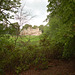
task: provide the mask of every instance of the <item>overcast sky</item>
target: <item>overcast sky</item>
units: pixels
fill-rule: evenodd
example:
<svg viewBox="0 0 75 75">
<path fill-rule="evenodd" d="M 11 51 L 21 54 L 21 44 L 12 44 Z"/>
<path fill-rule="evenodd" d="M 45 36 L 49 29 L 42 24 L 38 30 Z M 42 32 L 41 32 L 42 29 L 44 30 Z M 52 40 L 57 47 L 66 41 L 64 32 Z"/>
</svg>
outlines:
<svg viewBox="0 0 75 75">
<path fill-rule="evenodd" d="M 48 0 L 22 0 L 21 2 L 23 7 L 23 5 L 25 5 L 24 10 L 25 11 L 29 12 L 31 15 L 32 16 L 36 16 L 34 18 L 27 22 L 27 24 L 29 24 L 33 26 L 35 25 L 39 26 L 40 25 L 46 25 L 48 23 L 44 22 L 42 22 L 46 19 L 47 15 L 47 7 L 46 7 L 48 4 Z M 17 20 L 9 19 L 12 23 L 15 22 L 17 22 Z"/>
<path fill-rule="evenodd" d="M 34 25 L 38 25 L 38 26 L 42 24 L 46 25 L 45 24 L 47 23 L 42 22 L 46 19 L 47 15 L 47 7 L 46 7 L 48 3 L 47 0 L 22 0 L 22 5 L 25 4 L 25 6 L 24 10 L 25 10 L 31 13 L 31 15 L 35 15 L 34 16 L 36 15 L 36 17 L 34 17 L 30 22 L 29 20 L 29 24 Z"/>
</svg>

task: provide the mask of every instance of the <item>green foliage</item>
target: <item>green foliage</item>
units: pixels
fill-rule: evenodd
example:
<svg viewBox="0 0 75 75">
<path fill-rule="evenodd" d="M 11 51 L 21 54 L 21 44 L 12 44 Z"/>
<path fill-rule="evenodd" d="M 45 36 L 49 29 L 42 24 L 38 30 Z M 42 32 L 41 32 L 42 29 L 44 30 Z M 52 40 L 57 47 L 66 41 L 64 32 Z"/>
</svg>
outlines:
<svg viewBox="0 0 75 75">
<path fill-rule="evenodd" d="M 50 44 L 46 47 L 49 47 L 49 49 L 54 57 L 56 57 L 55 55 L 59 56 L 58 55 L 63 57 L 64 58 L 69 58 L 74 57 L 75 53 L 74 55 L 74 49 L 75 49 L 73 45 L 72 46 L 75 34 L 74 26 L 75 22 L 74 14 L 75 12 L 74 13 L 75 7 L 74 9 L 75 2 L 71 0 L 65 0 L 67 1 L 59 0 L 48 0 L 49 4 L 47 6 L 48 10 L 47 11 L 51 13 L 47 16 L 47 18 L 49 27 L 44 33 L 44 37 L 42 37 L 41 44 L 45 46 L 46 46 L 49 41 Z"/>
<path fill-rule="evenodd" d="M 40 44 L 35 43 L 37 44 L 34 44 L 33 41 L 27 43 L 27 41 L 26 43 L 24 39 L 22 42 L 19 40 L 18 39 L 17 45 L 14 44 L 14 40 L 13 39 L 15 38 L 12 38 L 12 40 L 10 35 L 3 35 L 5 36 L 1 36 L 0 39 L 1 43 L 0 41 L 0 69 L 4 70 L 3 71 L 13 70 L 17 73 L 15 74 L 18 74 L 24 70 L 26 70 L 33 66 L 34 67 L 37 69 L 44 69 L 48 68 L 48 62 L 45 56 L 45 54 L 43 50 L 39 45 Z M 25 38 L 24 35 L 23 38 Z M 36 40 L 35 38 L 34 42 Z M 39 36 L 34 36 L 37 37 Z M 33 36 L 32 38 L 34 38 Z"/>
<path fill-rule="evenodd" d="M 43 33 L 44 31 L 45 26 L 44 25 L 40 25 L 39 28 Z"/>
<path fill-rule="evenodd" d="M 8 25 L 10 25 L 10 23 L 9 19 L 12 19 L 14 16 L 9 13 L 16 13 L 17 12 L 17 8 L 21 7 L 20 6 L 20 0 L 6 0 L 8 1 L 4 0 L 0 0 L 0 34 L 9 34 L 9 29 Z"/>
<path fill-rule="evenodd" d="M 75 58 L 75 30 L 74 13 L 74 9 L 75 2 L 72 0 L 65 0 L 67 1 L 61 0 L 48 0 L 49 3 L 47 7 L 48 7 L 48 12 L 52 12 L 47 17 L 49 27 L 48 25 L 44 26 L 44 32 L 40 37 L 40 39 L 39 40 L 39 36 L 24 36 L 18 37 L 16 44 L 16 46 L 14 42 L 16 36 L 12 36 L 7 33 L 9 33 L 13 35 L 15 35 L 16 33 L 16 30 L 20 31 L 18 24 L 17 23 L 13 24 L 15 25 L 9 26 L 10 30 L 10 32 L 8 31 L 8 27 L 2 24 L 0 24 L 0 55 L 0 73 L 3 73 L 4 71 L 13 70 L 17 73 L 15 74 L 19 74 L 21 71 L 26 70 L 33 66 L 36 69 L 47 69 L 48 67 L 48 63 L 50 60 L 51 59 L 60 58 L 64 58 L 68 59 L 71 58 Z M 19 3 L 16 4 L 16 2 L 17 0 L 10 1 L 12 0 L 7 1 L 3 0 L 2 0 L 0 4 L 1 8 L 2 9 L 11 11 L 11 10 L 10 6 L 14 6 L 14 5 L 18 7 L 18 5 Z M 2 18 L 3 13 L 0 14 L 2 14 L 0 19 L 2 22 L 2 19 L 8 19 L 6 14 Z M 43 32 L 43 25 L 39 26 L 40 30 L 42 30 Z M 28 28 L 28 26 L 32 26 L 27 24 L 27 25 L 24 26 L 23 29 L 26 28 Z M 8 6 L 7 8 L 8 4 L 9 1 L 9 7 Z M 7 4 L 5 8 L 5 6 L 4 4 Z M 19 31 L 17 34 L 17 35 L 19 35 Z M 30 41 L 27 40 L 31 39 L 30 40 Z M 34 28 L 36 27 L 35 25 Z M 8 34 L 5 34 L 6 33 Z"/>
<path fill-rule="evenodd" d="M 47 69 L 48 67 L 48 62 L 45 57 L 41 57 L 43 58 L 39 57 L 35 59 L 34 62 L 35 67 L 36 71 L 38 69 Z M 37 67 L 37 65 L 38 65 L 38 66 Z"/>
<path fill-rule="evenodd" d="M 2 29 L 4 28 L 3 24 L 0 24 L 0 34 L 4 34 L 5 31 Z"/>
<path fill-rule="evenodd" d="M 67 58 L 65 59 L 71 58 L 69 57 L 75 58 L 75 45 L 74 47 L 75 43 L 74 40 L 75 42 L 75 36 L 71 38 L 65 43 L 64 47 L 63 58 Z"/>
<path fill-rule="evenodd" d="M 13 24 L 9 26 L 9 34 L 14 35 L 19 35 L 20 33 L 20 27 L 18 23 L 16 22 L 17 23 L 13 23 Z"/>
<path fill-rule="evenodd" d="M 10 53 L 14 48 L 16 46 L 14 46 L 12 41 L 9 41 L 10 35 L 3 35 L 5 36 L 1 36 L 0 39 L 0 63 L 2 62 L 4 63 L 0 64 L 0 65 L 0 69 L 1 67 L 4 68 L 4 65 L 8 64 L 6 63 L 4 62 L 9 60 L 5 60 L 9 58 L 8 57 L 10 57 Z M 9 56 L 7 56 L 7 55 L 8 55 Z M 3 65 L 2 66 L 2 64 L 3 64 Z"/>
<path fill-rule="evenodd" d="M 4 75 L 5 74 L 3 70 L 4 69 L 0 69 L 0 75 Z"/>
<path fill-rule="evenodd" d="M 16 8 L 20 7 L 20 0 L 7 0 L 6 2 L 5 0 L 0 0 L 0 13 L 1 15 L 0 15 L 0 21 L 6 20 L 5 21 L 8 20 L 8 18 L 10 18 L 11 17 L 9 12 L 17 12 L 14 10 L 14 8 L 16 9 Z M 5 11 L 7 11 L 6 13 Z M 9 11 L 9 12 L 8 11 Z"/>
<path fill-rule="evenodd" d="M 38 26 L 35 25 L 31 28 L 35 29 L 39 27 Z"/>
<path fill-rule="evenodd" d="M 23 29 L 27 29 L 28 27 L 32 27 L 32 25 L 26 24 L 25 24 L 22 29 L 23 31 Z"/>
<path fill-rule="evenodd" d="M 43 54 L 45 54 L 46 59 L 51 60 L 49 59 L 61 58 L 62 57 L 63 49 L 63 44 L 61 43 L 55 43 L 52 41 L 50 39 L 48 34 L 44 33 L 41 37 L 40 41 L 40 45 L 43 51 Z"/>
</svg>

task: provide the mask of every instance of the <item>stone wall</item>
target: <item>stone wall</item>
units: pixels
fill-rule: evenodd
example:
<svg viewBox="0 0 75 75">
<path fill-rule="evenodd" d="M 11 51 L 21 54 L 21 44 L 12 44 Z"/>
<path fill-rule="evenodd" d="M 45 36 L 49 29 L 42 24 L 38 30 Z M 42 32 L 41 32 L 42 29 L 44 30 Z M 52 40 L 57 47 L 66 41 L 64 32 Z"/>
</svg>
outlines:
<svg viewBox="0 0 75 75">
<path fill-rule="evenodd" d="M 37 36 L 42 34 L 42 31 L 38 29 L 40 28 L 33 29 L 32 26 L 31 28 L 30 26 L 27 30 L 25 29 L 20 32 L 20 35 L 33 35 Z"/>
</svg>

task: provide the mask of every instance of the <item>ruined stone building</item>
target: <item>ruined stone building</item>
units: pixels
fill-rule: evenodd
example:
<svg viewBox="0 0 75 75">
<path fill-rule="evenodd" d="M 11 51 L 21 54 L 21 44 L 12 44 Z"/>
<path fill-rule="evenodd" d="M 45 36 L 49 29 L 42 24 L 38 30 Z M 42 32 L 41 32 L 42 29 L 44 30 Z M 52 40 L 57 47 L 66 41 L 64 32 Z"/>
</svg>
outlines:
<svg viewBox="0 0 75 75">
<path fill-rule="evenodd" d="M 20 35 L 33 35 L 37 36 L 41 34 L 42 34 L 42 31 L 38 29 L 40 28 L 33 29 L 32 27 L 31 27 L 27 28 L 29 29 L 25 29 L 20 32 Z"/>
</svg>

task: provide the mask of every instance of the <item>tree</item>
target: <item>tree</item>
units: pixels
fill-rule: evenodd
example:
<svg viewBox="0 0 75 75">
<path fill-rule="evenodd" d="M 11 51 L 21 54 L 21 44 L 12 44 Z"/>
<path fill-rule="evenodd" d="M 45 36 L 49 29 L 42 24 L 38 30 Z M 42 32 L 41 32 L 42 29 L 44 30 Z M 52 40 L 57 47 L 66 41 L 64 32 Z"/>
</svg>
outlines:
<svg viewBox="0 0 75 75">
<path fill-rule="evenodd" d="M 35 25 L 31 28 L 35 29 L 39 27 L 38 26 Z"/>
<path fill-rule="evenodd" d="M 31 19 L 35 17 L 36 16 L 33 16 L 28 12 L 25 10 L 24 9 L 25 5 L 26 4 L 22 5 L 21 6 L 18 10 L 18 11 L 15 16 L 17 17 L 15 17 L 17 21 L 18 19 L 19 26 L 21 27 L 31 20 Z"/>
<path fill-rule="evenodd" d="M 49 25 L 49 29 L 46 31 L 49 32 L 45 34 L 48 35 L 48 39 L 50 40 L 51 45 L 49 46 L 54 45 L 55 47 L 58 43 L 59 47 L 61 42 L 62 44 L 61 48 L 63 49 L 64 46 L 63 54 L 62 52 L 62 56 L 67 57 L 72 57 L 70 56 L 74 55 L 75 51 L 74 49 L 75 49 L 74 47 L 71 47 L 74 42 L 72 41 L 75 39 L 74 36 L 75 38 L 75 33 L 74 28 L 73 28 L 75 23 L 75 19 L 74 15 L 75 11 L 73 10 L 75 10 L 74 5 L 75 7 L 75 1 L 73 0 L 48 0 L 49 4 L 47 6 L 48 10 L 46 10 L 50 13 L 47 17 L 48 25 Z M 69 44 L 70 42 L 70 46 Z"/>
<path fill-rule="evenodd" d="M 9 28 L 9 34 L 14 35 L 19 35 L 20 31 L 20 26 L 19 28 L 18 22 L 14 23 L 12 24 L 14 25 L 10 25 Z"/>
<path fill-rule="evenodd" d="M 74 6 L 75 2 L 71 0 L 67 1 L 69 0 L 64 1 L 62 0 L 49 0 L 49 5 L 47 6 L 48 8 L 48 12 L 52 12 L 48 15 L 47 19 L 49 20 L 48 24 L 50 25 L 50 29 L 53 29 L 49 32 L 52 32 L 52 33 L 51 37 L 54 33 L 55 34 L 54 32 L 53 34 L 54 30 L 55 32 L 58 33 L 59 36 L 58 36 L 60 39 L 60 35 L 62 39 L 65 35 L 66 36 L 65 40 L 68 38 L 73 37 L 75 34 L 73 30 L 74 22 L 75 24 L 74 19 L 74 8 L 75 10 Z M 56 35 L 54 36 L 57 36 L 57 34 Z"/>
<path fill-rule="evenodd" d="M 32 25 L 26 24 L 22 27 L 22 31 L 23 29 L 27 29 L 28 27 L 32 27 Z"/>
<path fill-rule="evenodd" d="M 24 10 L 25 4 L 24 5 L 21 5 L 21 7 L 18 9 L 18 12 L 16 13 L 16 15 L 15 15 L 16 17 L 15 18 L 16 18 L 16 20 L 18 20 L 18 24 L 20 28 L 22 28 L 21 30 L 23 30 L 24 28 L 27 28 L 28 26 L 31 26 L 31 25 L 22 26 L 25 25 L 27 22 L 30 21 L 32 18 L 36 16 L 31 16 L 31 14 L 25 10 Z M 18 35 L 16 40 L 18 39 Z M 22 27 L 23 27 L 23 28 Z"/>
<path fill-rule="evenodd" d="M 44 32 L 44 28 L 45 26 L 44 25 L 40 25 L 39 28 L 42 32 L 43 33 Z"/>
<path fill-rule="evenodd" d="M 17 13 L 16 12 L 16 10 L 19 6 L 20 8 L 20 0 L 0 0 L 0 21 L 4 21 L 3 20 L 7 21 L 9 17 L 10 18 L 11 18 L 10 13 L 11 12 Z M 15 10 L 14 11 L 14 9 L 15 9 Z"/>
<path fill-rule="evenodd" d="M 15 10 L 19 8 L 17 7 L 20 7 L 20 0 L 0 0 L 0 24 L 1 26 L 0 27 L 4 26 L 2 27 L 4 27 L 3 30 L 4 31 L 6 25 L 6 29 L 8 27 L 8 23 L 10 26 L 10 21 L 7 19 L 11 18 L 10 19 L 14 16 L 9 13 L 16 13 L 17 11 Z"/>
</svg>

